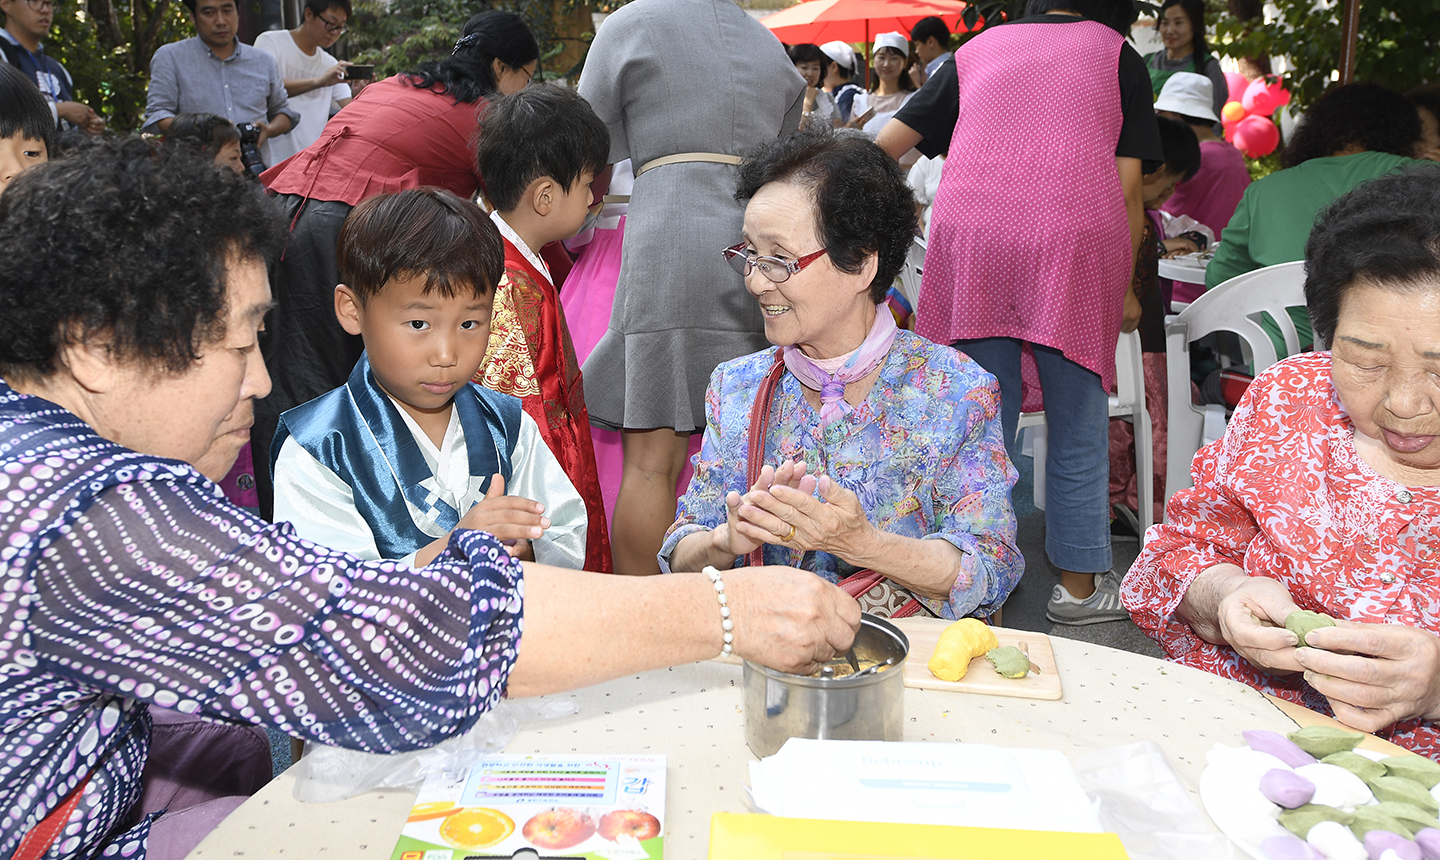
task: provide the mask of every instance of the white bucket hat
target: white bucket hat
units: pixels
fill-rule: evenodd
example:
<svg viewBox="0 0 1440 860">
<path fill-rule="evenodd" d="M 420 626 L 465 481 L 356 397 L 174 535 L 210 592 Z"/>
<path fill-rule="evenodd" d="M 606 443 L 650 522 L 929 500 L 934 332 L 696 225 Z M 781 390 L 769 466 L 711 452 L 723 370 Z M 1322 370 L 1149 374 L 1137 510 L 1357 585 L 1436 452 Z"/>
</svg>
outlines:
<svg viewBox="0 0 1440 860">
<path fill-rule="evenodd" d="M 847 42 L 836 40 L 820 45 L 820 50 L 837 64 L 853 73 L 856 67 L 856 55 L 852 47 Z"/>
<path fill-rule="evenodd" d="M 891 48 L 908 57 L 909 53 L 909 43 L 904 34 L 894 31 L 876 35 L 872 50 L 877 51 L 882 48 Z"/>
<path fill-rule="evenodd" d="M 1196 73 L 1177 72 L 1166 81 L 1154 105 L 1155 110 L 1172 111 L 1186 116 L 1218 122 L 1213 106 L 1213 84 L 1208 77 Z"/>
</svg>

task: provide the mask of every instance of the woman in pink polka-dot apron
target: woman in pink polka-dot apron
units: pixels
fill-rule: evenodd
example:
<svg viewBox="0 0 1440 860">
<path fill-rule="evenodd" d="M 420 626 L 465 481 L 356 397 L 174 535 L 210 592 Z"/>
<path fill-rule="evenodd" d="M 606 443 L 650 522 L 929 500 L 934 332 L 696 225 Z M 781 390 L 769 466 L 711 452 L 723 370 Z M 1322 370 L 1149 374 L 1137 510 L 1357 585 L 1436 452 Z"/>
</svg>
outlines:
<svg viewBox="0 0 1440 860">
<path fill-rule="evenodd" d="M 997 377 L 1002 393 L 1002 421 L 1012 460 L 1017 453 L 1015 435 L 1022 399 L 1021 364 L 1032 362 L 1043 387 L 1048 430 L 1046 550 L 1060 576 L 1046 614 L 1055 622 L 1084 624 L 1125 618 L 1112 565 L 1108 522 L 1107 394 L 1113 384 L 1115 350 L 1143 214 L 1140 176 L 1162 159 L 1144 62 L 1120 34 L 1132 17 L 1127 0 L 1032 0 L 1024 20 L 985 30 L 956 51 L 955 63 L 926 86 L 955 92 L 948 156 L 935 202 L 917 317 L 917 332 L 937 342 L 952 343 Z M 893 155 L 930 137 L 950 117 L 914 119 L 904 110 L 878 140 Z"/>
</svg>

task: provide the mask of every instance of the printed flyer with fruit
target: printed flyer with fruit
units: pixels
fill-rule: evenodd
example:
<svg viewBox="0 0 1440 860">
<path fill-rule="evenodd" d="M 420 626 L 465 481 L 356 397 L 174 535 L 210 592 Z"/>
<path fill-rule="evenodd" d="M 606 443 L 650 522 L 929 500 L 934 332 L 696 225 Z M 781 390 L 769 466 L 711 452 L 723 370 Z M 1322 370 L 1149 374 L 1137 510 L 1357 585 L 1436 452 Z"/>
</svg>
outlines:
<svg viewBox="0 0 1440 860">
<path fill-rule="evenodd" d="M 469 858 L 511 857 L 517 849 L 532 848 L 543 858 L 593 858 L 597 860 L 658 860 L 662 859 L 666 756 L 606 755 L 595 757 L 491 755 L 474 765 L 430 776 L 421 787 L 391 860 L 465 860 Z"/>
</svg>

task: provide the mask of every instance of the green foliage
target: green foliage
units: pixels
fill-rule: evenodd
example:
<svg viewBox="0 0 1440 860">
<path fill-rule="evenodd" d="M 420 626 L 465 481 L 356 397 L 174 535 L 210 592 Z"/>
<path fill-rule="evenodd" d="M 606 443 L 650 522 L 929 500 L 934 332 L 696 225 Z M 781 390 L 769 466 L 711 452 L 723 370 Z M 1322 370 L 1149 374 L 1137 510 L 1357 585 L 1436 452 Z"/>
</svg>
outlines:
<svg viewBox="0 0 1440 860">
<path fill-rule="evenodd" d="M 1280 152 L 1283 147 L 1277 147 L 1276 151 L 1268 155 L 1253 159 L 1247 158 L 1246 162 L 1252 181 L 1261 179 L 1268 175 L 1281 169 L 1280 162 Z"/>
<path fill-rule="evenodd" d="M 1217 18 L 1217 52 L 1236 57 L 1265 56 L 1287 56 L 1294 68 L 1284 76 L 1298 107 L 1310 103 L 1332 84 L 1331 75 L 1339 67 L 1342 2 L 1316 3 L 1311 0 L 1273 0 L 1281 13 L 1272 23 L 1242 22 L 1230 17 Z M 1374 81 L 1401 92 L 1426 81 L 1440 81 L 1440 3 L 1435 0 L 1360 0 L 1356 80 Z"/>
<path fill-rule="evenodd" d="M 504 3 L 480 0 L 354 0 L 354 14 L 348 39 L 352 61 L 375 64 L 378 77 L 412 69 L 426 61 L 437 60 L 449 55 L 467 19 L 490 8 L 506 9 L 520 15 L 534 32 L 541 49 L 540 67 L 545 78 L 569 75 L 578 70 L 578 64 L 569 64 L 564 68 L 551 68 L 568 46 L 587 47 L 594 35 L 587 26 L 582 33 L 563 32 L 565 22 L 592 5 L 581 0 L 510 0 Z"/>
<path fill-rule="evenodd" d="M 168 0 L 134 0 L 114 4 L 109 0 L 91 0 L 82 6 L 74 0 L 57 3 L 52 28 L 45 41 L 46 52 L 62 62 L 73 78 L 76 99 L 96 110 L 112 129 L 123 133 L 137 129 L 143 117 L 150 59 L 158 46 L 194 34 L 184 5 Z"/>
</svg>

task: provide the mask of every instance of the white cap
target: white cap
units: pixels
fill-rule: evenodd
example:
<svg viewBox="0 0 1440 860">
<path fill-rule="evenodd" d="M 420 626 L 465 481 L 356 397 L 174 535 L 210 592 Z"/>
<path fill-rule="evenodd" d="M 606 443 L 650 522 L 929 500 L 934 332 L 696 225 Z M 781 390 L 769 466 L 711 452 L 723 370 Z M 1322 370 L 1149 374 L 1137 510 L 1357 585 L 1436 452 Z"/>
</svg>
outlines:
<svg viewBox="0 0 1440 860">
<path fill-rule="evenodd" d="M 1170 76 L 1163 86 L 1161 92 L 1154 104 L 1155 111 L 1172 111 L 1186 116 L 1218 122 L 1213 106 L 1213 84 L 1208 77 L 1196 73 L 1178 72 Z"/>
<path fill-rule="evenodd" d="M 833 61 L 851 72 L 856 69 L 856 55 L 852 47 L 847 42 L 836 40 L 820 45 L 820 50 Z"/>
<path fill-rule="evenodd" d="M 891 48 L 908 57 L 909 53 L 909 42 L 904 34 L 894 31 L 880 34 L 876 36 L 873 45 L 874 52 L 884 48 Z"/>
</svg>

